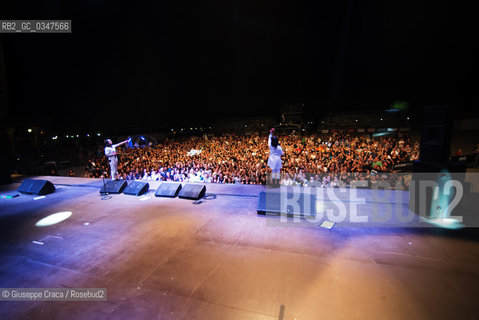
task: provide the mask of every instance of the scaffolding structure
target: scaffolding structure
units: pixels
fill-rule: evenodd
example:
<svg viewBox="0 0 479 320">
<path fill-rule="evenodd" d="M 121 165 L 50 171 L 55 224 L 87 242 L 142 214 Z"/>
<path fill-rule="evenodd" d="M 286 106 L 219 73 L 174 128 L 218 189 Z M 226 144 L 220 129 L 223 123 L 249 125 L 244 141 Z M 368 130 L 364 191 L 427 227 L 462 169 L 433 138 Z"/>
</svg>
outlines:
<svg viewBox="0 0 479 320">
<path fill-rule="evenodd" d="M 300 130 L 303 126 L 303 112 L 304 104 L 293 104 L 289 105 L 285 105 L 280 107 L 280 128 L 285 129 L 296 130 Z"/>
</svg>

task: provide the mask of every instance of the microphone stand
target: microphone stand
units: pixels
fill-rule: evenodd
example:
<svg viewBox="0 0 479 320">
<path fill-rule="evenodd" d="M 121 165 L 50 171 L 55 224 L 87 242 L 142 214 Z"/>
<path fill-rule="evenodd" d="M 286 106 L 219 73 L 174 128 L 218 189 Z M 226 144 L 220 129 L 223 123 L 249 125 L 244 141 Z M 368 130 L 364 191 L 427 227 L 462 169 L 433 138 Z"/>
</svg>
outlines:
<svg viewBox="0 0 479 320">
<path fill-rule="evenodd" d="M 112 198 L 112 196 L 110 196 L 106 189 L 105 177 L 105 173 L 107 172 L 104 172 L 103 176 L 102 174 L 103 180 L 103 193 L 100 189 L 101 200 L 107 200 Z"/>
</svg>

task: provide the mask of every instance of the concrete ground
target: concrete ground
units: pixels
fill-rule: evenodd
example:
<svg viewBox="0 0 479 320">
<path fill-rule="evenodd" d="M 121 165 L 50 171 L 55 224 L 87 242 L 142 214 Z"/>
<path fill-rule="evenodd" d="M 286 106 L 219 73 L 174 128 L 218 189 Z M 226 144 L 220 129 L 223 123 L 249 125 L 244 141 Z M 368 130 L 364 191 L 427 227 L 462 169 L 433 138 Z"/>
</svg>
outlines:
<svg viewBox="0 0 479 320">
<path fill-rule="evenodd" d="M 101 200 L 99 193 L 100 180 L 79 178 L 43 177 L 55 183 L 58 191 L 35 201 L 36 195 L 24 195 L 11 199 L 0 199 L 0 288 L 107 288 L 107 302 L 0 302 L 0 319 L 421 319 L 477 319 L 479 312 L 479 238 L 474 228 L 452 231 L 428 228 L 337 225 L 328 230 L 306 220 L 281 222 L 277 216 L 257 216 L 256 209 L 261 186 L 207 185 L 207 193 L 216 193 L 217 197 L 198 204 L 183 199 L 157 198 L 151 192 L 145 196 L 114 195 L 108 200 Z M 74 213 L 67 220 L 47 227 L 36 227 L 35 222 L 60 210 Z M 0 195 L 14 194 L 19 182 L 0 188 Z M 155 191 L 158 185 L 152 184 L 150 190 Z"/>
</svg>

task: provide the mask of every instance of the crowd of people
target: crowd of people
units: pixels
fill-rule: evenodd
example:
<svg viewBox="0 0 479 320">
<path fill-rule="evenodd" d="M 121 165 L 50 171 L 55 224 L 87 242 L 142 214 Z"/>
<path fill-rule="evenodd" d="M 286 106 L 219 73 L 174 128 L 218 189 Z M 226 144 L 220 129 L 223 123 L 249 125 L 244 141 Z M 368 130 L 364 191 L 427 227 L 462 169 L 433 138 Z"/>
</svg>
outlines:
<svg viewBox="0 0 479 320">
<path fill-rule="evenodd" d="M 267 135 L 251 136 L 223 135 L 212 137 L 198 137 L 170 139 L 152 146 L 136 148 L 118 147 L 118 178 L 128 180 L 167 181 L 214 183 L 267 184 L 271 169 L 267 165 L 269 152 Z M 410 137 L 386 136 L 374 138 L 368 135 L 358 135 L 340 134 L 300 136 L 292 134 L 278 136 L 283 152 L 280 184 L 287 185 L 333 186 L 340 184 L 352 184 L 367 179 L 375 181 L 381 177 L 394 177 L 394 166 L 399 163 L 408 162 L 419 158 L 419 141 L 411 141 Z M 90 159 L 85 169 L 84 177 L 109 178 L 109 167 L 107 159 L 104 154 L 99 152 L 96 158 Z"/>
</svg>

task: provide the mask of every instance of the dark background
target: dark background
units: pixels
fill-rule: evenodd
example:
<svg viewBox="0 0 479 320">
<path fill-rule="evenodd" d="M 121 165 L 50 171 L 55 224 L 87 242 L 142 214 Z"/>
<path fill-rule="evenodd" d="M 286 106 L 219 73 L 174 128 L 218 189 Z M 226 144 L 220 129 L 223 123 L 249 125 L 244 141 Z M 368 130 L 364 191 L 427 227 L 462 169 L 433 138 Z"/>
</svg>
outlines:
<svg viewBox="0 0 479 320">
<path fill-rule="evenodd" d="M 0 19 L 71 19 L 73 32 L 69 34 L 1 34 L 0 39 L 3 46 L 7 84 L 8 116 L 51 116 L 53 128 L 69 128 L 133 126 L 160 127 L 178 125 L 192 121 L 208 121 L 227 116 L 277 115 L 281 104 L 304 103 L 306 115 L 316 119 L 326 112 L 350 110 L 384 110 L 397 100 L 408 101 L 413 113 L 426 105 L 447 104 L 460 111 L 478 105 L 476 31 L 474 11 L 462 1 L 357 1 L 349 0 L 327 1 L 245 1 L 149 1 L 121 4 L 116 1 L 87 0 L 76 3 L 69 1 L 13 0 L 0 5 Z"/>
</svg>

